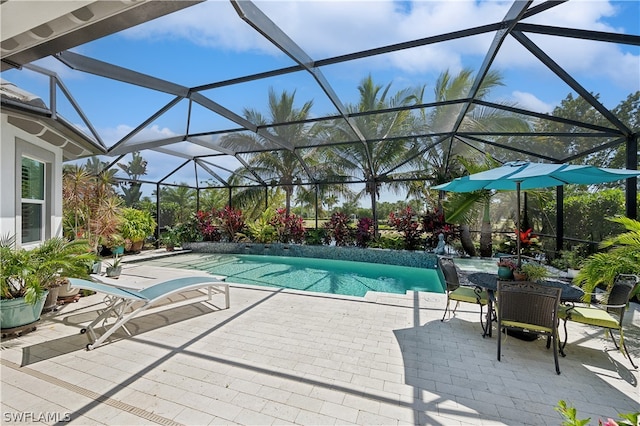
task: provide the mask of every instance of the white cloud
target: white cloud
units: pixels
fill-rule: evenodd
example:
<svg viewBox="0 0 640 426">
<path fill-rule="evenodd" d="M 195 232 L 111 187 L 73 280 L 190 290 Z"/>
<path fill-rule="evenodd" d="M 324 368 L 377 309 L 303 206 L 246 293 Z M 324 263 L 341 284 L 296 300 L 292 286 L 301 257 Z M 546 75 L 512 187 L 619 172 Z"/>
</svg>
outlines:
<svg viewBox="0 0 640 426">
<path fill-rule="evenodd" d="M 512 94 L 513 99 L 517 102 L 518 107 L 535 112 L 544 113 L 549 113 L 553 111 L 554 105 L 546 103 L 539 99 L 533 94 L 519 91 L 514 91 Z"/>
<path fill-rule="evenodd" d="M 257 6 L 297 44 L 315 59 L 319 59 L 390 44 L 422 38 L 500 21 L 510 8 L 512 1 L 415 1 L 404 5 L 391 1 L 353 1 L 256 1 Z M 125 33 L 130 37 L 144 37 L 149 39 L 186 38 L 197 45 L 239 52 L 258 52 L 274 55 L 279 51 L 240 18 L 228 1 L 209 1 L 131 29 Z M 610 79 L 627 90 L 639 90 L 638 69 L 639 55 L 623 52 L 614 43 L 596 43 L 586 40 L 528 34 L 530 38 L 569 71 Z M 485 34 L 371 58 L 362 62 L 367 66 L 378 69 L 392 67 L 411 73 L 438 72 L 447 69 L 454 71 L 470 65 L 476 67 L 483 59 L 495 34 Z M 578 1 L 564 3 L 529 18 L 523 22 L 602 31 L 623 31 L 604 22 L 619 12 L 613 3 L 606 1 Z M 539 61 L 520 44 L 509 37 L 495 63 L 502 67 L 534 69 L 543 67 Z M 602 64 L 620 64 L 615 66 L 602 66 Z"/>
</svg>

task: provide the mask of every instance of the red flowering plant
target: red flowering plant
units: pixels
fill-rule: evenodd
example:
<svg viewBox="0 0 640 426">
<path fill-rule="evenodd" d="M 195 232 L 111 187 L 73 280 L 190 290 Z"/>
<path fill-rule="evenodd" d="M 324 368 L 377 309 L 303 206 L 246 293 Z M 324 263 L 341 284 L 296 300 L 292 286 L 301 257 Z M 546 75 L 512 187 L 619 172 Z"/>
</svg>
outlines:
<svg viewBox="0 0 640 426">
<path fill-rule="evenodd" d="M 352 237 L 351 232 L 348 226 L 349 219 L 346 214 L 339 212 L 334 212 L 329 221 L 324 224 L 324 226 L 327 231 L 324 237 L 324 242 L 329 245 L 334 240 L 336 246 L 347 246 L 351 244 Z"/>
<path fill-rule="evenodd" d="M 198 211 L 196 214 L 196 223 L 198 230 L 202 236 L 203 241 L 220 241 L 222 236 L 219 228 L 216 223 L 217 213 L 216 215 L 215 209 L 211 211 Z"/>
<path fill-rule="evenodd" d="M 517 268 L 517 264 L 513 259 L 504 257 L 505 258 L 499 258 L 501 259 L 497 262 L 497 266 L 509 268 L 511 271 L 515 271 Z"/>
<path fill-rule="evenodd" d="M 419 247 L 421 232 L 420 225 L 411 206 L 408 206 L 397 214 L 392 211 L 389 215 L 389 225 L 402 234 L 404 238 L 404 248 L 407 250 L 414 250 Z"/>
<path fill-rule="evenodd" d="M 274 228 L 278 236 L 278 241 L 282 243 L 287 243 L 291 242 L 301 244 L 305 238 L 305 231 L 302 217 L 297 216 L 294 214 L 286 215 L 286 209 L 279 208 L 269 222 Z"/>
<path fill-rule="evenodd" d="M 219 220 L 221 229 L 229 242 L 237 242 L 241 233 L 245 227 L 245 222 L 243 216 L 242 211 L 238 209 L 234 209 L 229 206 L 225 206 L 224 209 L 218 210 L 216 211 L 216 215 Z"/>
<path fill-rule="evenodd" d="M 425 247 L 433 249 L 437 247 L 439 240 L 439 234 L 443 234 L 446 242 L 456 238 L 456 226 L 445 222 L 444 213 L 437 210 L 428 211 L 421 217 L 422 227 L 423 230 L 426 234 Z"/>
<path fill-rule="evenodd" d="M 533 257 L 542 252 L 542 246 L 539 237 L 533 234 L 532 228 L 520 232 L 518 229 L 514 229 L 514 233 L 509 235 L 506 239 L 500 242 L 498 250 L 503 253 L 517 254 L 517 239 L 520 238 L 520 254 L 523 255 Z"/>
<path fill-rule="evenodd" d="M 367 248 L 374 237 L 374 233 L 373 220 L 367 217 L 363 217 L 358 220 L 355 237 L 357 247 Z"/>
</svg>

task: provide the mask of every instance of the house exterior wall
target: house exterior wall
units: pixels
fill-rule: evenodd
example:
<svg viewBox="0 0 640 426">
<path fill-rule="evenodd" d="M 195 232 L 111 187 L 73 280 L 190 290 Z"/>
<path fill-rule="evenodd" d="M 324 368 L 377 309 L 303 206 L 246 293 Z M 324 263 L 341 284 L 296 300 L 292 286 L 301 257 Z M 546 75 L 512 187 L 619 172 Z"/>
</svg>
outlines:
<svg viewBox="0 0 640 426">
<path fill-rule="evenodd" d="M 21 171 L 21 161 L 23 154 L 45 163 L 45 197 L 46 201 L 45 210 L 43 239 L 62 235 L 62 166 L 63 156 L 62 149 L 42 141 L 37 135 L 30 134 L 10 124 L 6 113 L 1 113 L 0 126 L 0 236 L 16 236 L 16 243 L 18 247 L 22 246 L 21 237 L 21 189 L 20 185 Z"/>
</svg>

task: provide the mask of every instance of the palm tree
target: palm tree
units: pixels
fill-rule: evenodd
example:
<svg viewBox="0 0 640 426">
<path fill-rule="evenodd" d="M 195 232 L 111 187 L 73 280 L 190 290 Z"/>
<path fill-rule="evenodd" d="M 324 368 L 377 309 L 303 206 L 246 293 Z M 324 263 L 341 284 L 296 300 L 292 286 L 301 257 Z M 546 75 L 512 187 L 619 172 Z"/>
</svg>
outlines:
<svg viewBox="0 0 640 426">
<path fill-rule="evenodd" d="M 481 190 L 468 193 L 461 193 L 451 194 L 448 199 L 446 205 L 446 209 L 448 213 L 446 217 L 447 221 L 468 225 L 476 215 L 478 210 L 479 205 L 482 209 L 482 220 L 480 240 L 480 256 L 489 257 L 493 256 L 492 249 L 492 231 L 490 213 L 491 198 L 495 193 L 495 191 L 485 190 Z M 477 173 L 494 168 L 500 165 L 497 161 L 486 155 L 484 162 L 480 164 L 461 158 L 459 160 L 469 174 Z"/>
<path fill-rule="evenodd" d="M 298 146 L 305 145 L 305 141 L 310 141 L 313 137 L 313 127 L 303 123 L 309 116 L 313 103 L 312 101 L 305 102 L 301 108 L 294 108 L 295 91 L 290 94 L 284 90 L 278 98 L 273 89 L 269 89 L 269 118 L 265 117 L 257 110 L 245 108 L 243 114 L 248 121 L 258 126 L 265 126 L 292 121 L 297 123 L 284 126 L 275 126 L 267 128 L 269 135 L 244 133 L 227 135 L 221 141 L 222 145 L 238 150 L 242 149 L 248 146 L 259 146 L 274 148 L 274 140 L 286 146 L 290 141 Z M 290 215 L 291 199 L 296 183 L 300 176 L 308 176 L 309 167 L 305 167 L 307 161 L 312 162 L 315 150 L 311 149 L 302 152 L 280 146 L 274 149 L 253 154 L 247 162 L 251 171 L 259 176 L 263 183 L 281 187 L 285 193 L 285 200 L 286 214 Z M 248 175 L 248 168 L 242 167 L 236 170 L 236 176 Z"/>
<path fill-rule="evenodd" d="M 415 125 L 415 118 L 409 110 L 395 111 L 376 114 L 362 114 L 368 112 L 420 103 L 422 98 L 423 88 L 404 88 L 391 97 L 389 94 L 391 83 L 384 87 L 375 83 L 370 75 L 359 84 L 360 101 L 356 104 L 347 105 L 346 109 L 351 118 L 350 123 L 342 119 L 336 120 L 324 129 L 326 137 L 336 141 L 349 141 L 353 142 L 331 153 L 331 163 L 336 167 L 336 171 L 365 182 L 364 193 L 370 195 L 375 234 L 378 228 L 376 209 L 376 202 L 379 197 L 381 184 L 389 172 L 405 158 L 409 145 L 406 141 L 393 139 L 396 134 L 406 134 L 406 130 Z M 360 143 L 354 143 L 354 126 L 361 134 L 365 140 Z"/>
<path fill-rule="evenodd" d="M 195 211 L 196 199 L 196 190 L 188 187 L 186 183 L 180 183 L 178 187 L 166 186 L 161 188 L 160 195 L 160 202 L 162 210 L 173 213 L 171 215 L 172 223 L 168 224 L 172 226 L 178 223 L 185 223 L 189 218 L 191 212 Z"/>
<path fill-rule="evenodd" d="M 417 158 L 417 166 L 415 175 L 423 175 L 422 170 L 428 170 L 431 186 L 449 181 L 464 174 L 464 169 L 468 172 L 477 168 L 477 172 L 498 165 L 495 161 L 487 160 L 484 152 L 460 142 L 456 143 L 452 137 L 445 137 L 442 141 L 438 141 L 438 136 L 418 139 L 415 149 L 425 151 L 423 156 Z M 483 224 L 481 232 L 481 256 L 491 256 L 491 231 L 489 215 L 489 194 L 480 192 L 457 196 L 456 209 L 464 209 L 447 214 L 447 220 L 453 222 L 451 216 L 460 218 L 462 245 L 469 254 L 475 255 L 475 249 L 471 241 L 468 224 L 470 219 L 468 213 L 479 202 L 484 204 L 483 215 Z M 506 111 L 474 105 L 461 121 L 460 131 L 486 131 L 491 130 L 526 131 L 530 129 L 530 124 L 520 117 Z M 474 82 L 472 69 L 464 69 L 453 77 L 447 70 L 439 76 L 434 89 L 435 102 L 444 102 L 463 99 L 468 96 Z M 452 130 L 461 111 L 462 104 L 441 104 L 427 113 L 423 111 L 424 124 L 432 133 L 445 134 Z M 475 99 L 485 99 L 493 88 L 503 85 L 502 78 L 499 72 L 491 71 L 484 78 Z M 441 208 L 443 193 L 438 196 L 438 208 Z"/>
<path fill-rule="evenodd" d="M 593 254 L 583 262 L 579 272 L 574 280 L 585 292 L 585 301 L 589 302 L 592 294 L 598 285 L 605 285 L 609 292 L 618 274 L 633 274 L 640 275 L 640 221 L 625 217 L 616 217 L 608 219 L 625 227 L 627 232 L 608 238 L 601 242 L 600 247 L 609 251 Z"/>
</svg>

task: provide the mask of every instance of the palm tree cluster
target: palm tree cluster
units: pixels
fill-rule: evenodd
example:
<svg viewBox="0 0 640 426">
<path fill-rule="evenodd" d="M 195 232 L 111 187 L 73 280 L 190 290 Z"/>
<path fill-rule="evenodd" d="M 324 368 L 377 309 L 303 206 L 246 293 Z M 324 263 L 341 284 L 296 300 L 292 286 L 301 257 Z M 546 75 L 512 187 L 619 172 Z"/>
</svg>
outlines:
<svg viewBox="0 0 640 426">
<path fill-rule="evenodd" d="M 385 86 L 376 83 L 370 75 L 362 80 L 358 87 L 359 102 L 345 105 L 347 120 L 341 115 L 328 123 L 310 120 L 312 100 L 296 108 L 295 93 L 283 92 L 278 96 L 272 88 L 268 98 L 269 117 L 254 109 L 247 108 L 242 112 L 248 121 L 255 123 L 262 131 L 257 133 L 233 133 L 222 138 L 221 145 L 237 151 L 247 147 L 264 149 L 259 152 L 244 153 L 244 165 L 234 171 L 230 184 L 243 189 L 234 194 L 234 206 L 266 205 L 264 187 L 279 188 L 284 193 L 285 207 L 289 215 L 292 199 L 302 205 L 313 206 L 314 200 L 321 199 L 329 210 L 339 197 L 355 202 L 363 197 L 369 197 L 376 235 L 378 230 L 377 202 L 382 188 L 398 193 L 403 190 L 409 196 L 423 200 L 425 209 L 440 207 L 440 201 L 430 193 L 429 186 L 445 182 L 464 173 L 463 163 L 457 159 L 483 160 L 485 153 L 469 148 L 465 143 L 456 143 L 450 130 L 459 121 L 458 128 L 469 131 L 508 130 L 514 132 L 529 129 L 530 123 L 507 110 L 490 109 L 477 104 L 463 115 L 460 104 L 447 102 L 468 97 L 474 82 L 472 69 L 464 69 L 455 76 L 447 72 L 441 75 L 434 88 L 435 107 L 425 107 L 424 100 L 425 86 L 403 88 L 393 94 L 390 83 Z M 478 91 L 478 98 L 486 97 L 492 89 L 502 84 L 502 76 L 492 72 L 486 76 Z M 360 191 L 353 191 L 350 184 L 362 184 Z M 315 201 L 315 209 L 322 208 L 322 204 Z"/>
</svg>

